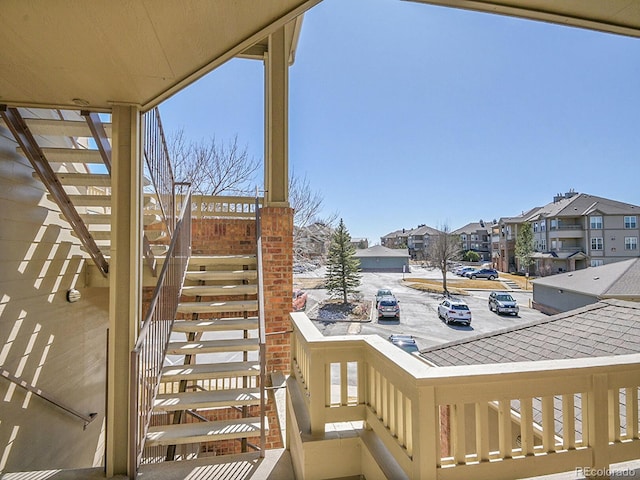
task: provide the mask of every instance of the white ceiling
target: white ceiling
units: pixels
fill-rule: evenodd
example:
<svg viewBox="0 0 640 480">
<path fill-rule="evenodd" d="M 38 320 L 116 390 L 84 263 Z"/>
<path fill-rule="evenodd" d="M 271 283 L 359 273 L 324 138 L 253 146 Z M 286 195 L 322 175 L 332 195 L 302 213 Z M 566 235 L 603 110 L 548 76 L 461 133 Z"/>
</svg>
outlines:
<svg viewBox="0 0 640 480">
<path fill-rule="evenodd" d="M 266 47 L 265 39 L 272 32 L 286 24 L 292 59 L 301 22 L 291 22 L 322 0 L 50 0 L 46 2 L 35 0 L 1 0 L 0 63 L 0 104 L 60 107 L 75 107 L 84 100 L 88 109 L 107 110 L 114 102 L 136 104 L 147 110 L 235 56 L 243 54 L 258 59 Z M 532 0 L 488 1 L 453 0 L 410 0 L 418 2 L 529 18 L 640 37 L 640 0 Z"/>
</svg>

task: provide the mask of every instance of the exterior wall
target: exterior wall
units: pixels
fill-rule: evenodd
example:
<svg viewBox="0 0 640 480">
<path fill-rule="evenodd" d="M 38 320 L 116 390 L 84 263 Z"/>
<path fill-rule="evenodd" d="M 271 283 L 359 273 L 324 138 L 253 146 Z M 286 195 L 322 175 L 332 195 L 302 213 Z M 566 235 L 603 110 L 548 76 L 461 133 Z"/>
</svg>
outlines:
<svg viewBox="0 0 640 480">
<path fill-rule="evenodd" d="M 564 290 L 561 293 L 557 287 L 550 287 L 533 283 L 533 300 L 535 308 L 545 313 L 552 314 L 569 311 L 578 308 L 598 302 L 598 298 L 590 295 L 571 292 Z"/>
<path fill-rule="evenodd" d="M 403 273 L 403 266 L 406 266 L 406 271 L 409 272 L 408 263 L 408 258 L 390 257 L 359 257 L 361 271 L 366 272 L 396 272 Z"/>
<path fill-rule="evenodd" d="M 101 435 L 105 415 L 106 348 L 108 320 L 108 288 L 85 288 L 84 279 L 85 260 L 77 239 L 71 236 L 69 224 L 59 218 L 57 206 L 46 199 L 45 188 L 40 181 L 32 177 L 33 170 L 26 158 L 16 155 L 16 145 L 7 129 L 0 127 L 0 273 L 0 363 L 3 368 L 23 381 L 38 388 L 82 414 L 97 413 L 96 419 L 83 430 L 83 421 L 69 414 L 39 397 L 29 394 L 5 378 L 0 378 L 0 396 L 3 400 L 0 410 L 0 471 L 8 472 L 30 470 L 82 468 L 102 465 L 104 454 L 104 439 Z M 66 302 L 66 293 L 72 286 L 82 293 L 80 301 L 73 303 Z"/>
</svg>

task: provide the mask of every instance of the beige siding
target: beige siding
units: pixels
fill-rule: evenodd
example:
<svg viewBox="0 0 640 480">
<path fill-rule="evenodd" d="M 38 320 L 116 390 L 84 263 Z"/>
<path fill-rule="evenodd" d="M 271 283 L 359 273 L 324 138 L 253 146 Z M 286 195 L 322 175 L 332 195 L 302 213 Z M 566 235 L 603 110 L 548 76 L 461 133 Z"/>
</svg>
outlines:
<svg viewBox="0 0 640 480">
<path fill-rule="evenodd" d="M 84 431 L 82 421 L 36 396 L 29 394 L 5 378 L 0 379 L 0 472 L 43 469 L 87 467 L 102 463 L 101 433 L 104 416 L 106 365 L 105 357 L 108 320 L 108 289 L 84 287 L 84 256 L 76 240 L 71 236 L 68 224 L 61 220 L 56 206 L 46 199 L 46 192 L 40 181 L 33 178 L 31 166 L 26 159 L 16 154 L 16 145 L 7 129 L 0 124 L 0 367 L 84 414 L 98 412 L 98 417 Z M 82 300 L 73 304 L 66 302 L 66 292 L 73 286 L 82 292 Z"/>
</svg>

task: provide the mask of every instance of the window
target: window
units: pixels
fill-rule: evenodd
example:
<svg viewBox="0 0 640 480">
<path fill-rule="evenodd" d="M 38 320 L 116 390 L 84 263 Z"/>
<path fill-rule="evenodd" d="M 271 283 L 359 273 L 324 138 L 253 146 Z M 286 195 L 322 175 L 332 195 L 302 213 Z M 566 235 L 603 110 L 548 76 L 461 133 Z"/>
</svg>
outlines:
<svg viewBox="0 0 640 480">
<path fill-rule="evenodd" d="M 460 237 L 463 242 L 466 242 L 467 238 L 466 234 L 462 234 Z"/>
<path fill-rule="evenodd" d="M 546 239 L 540 239 L 539 242 L 539 247 L 541 251 L 546 251 Z"/>
<path fill-rule="evenodd" d="M 637 228 L 637 223 L 636 216 L 624 216 L 624 228 L 627 229 L 633 229 Z"/>
<path fill-rule="evenodd" d="M 604 260 L 600 259 L 592 259 L 590 265 L 591 267 L 595 267 L 600 266 L 604 264 Z"/>
<path fill-rule="evenodd" d="M 625 237 L 625 250 L 637 250 L 638 248 L 638 237 Z"/>
<path fill-rule="evenodd" d="M 551 224 L 550 226 L 552 230 L 557 229 L 558 225 L 558 223 L 557 219 L 553 219 L 551 220 Z"/>
<path fill-rule="evenodd" d="M 534 222 L 533 225 L 533 232 L 536 233 L 539 231 L 539 226 L 538 222 Z"/>
<path fill-rule="evenodd" d="M 546 230 L 546 220 L 544 220 L 540 222 L 540 230 L 541 232 L 545 232 Z"/>
<path fill-rule="evenodd" d="M 591 239 L 591 249 L 594 250 L 603 250 L 603 239 L 600 237 L 596 237 Z"/>
<path fill-rule="evenodd" d="M 590 228 L 593 229 L 602 229 L 603 227 L 602 216 L 591 216 L 590 219 Z"/>
</svg>

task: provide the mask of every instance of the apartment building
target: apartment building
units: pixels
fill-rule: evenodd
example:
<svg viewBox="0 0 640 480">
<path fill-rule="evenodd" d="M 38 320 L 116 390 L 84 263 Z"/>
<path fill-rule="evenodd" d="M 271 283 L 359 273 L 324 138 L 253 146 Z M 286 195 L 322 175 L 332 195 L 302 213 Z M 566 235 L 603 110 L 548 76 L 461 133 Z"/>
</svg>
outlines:
<svg viewBox="0 0 640 480">
<path fill-rule="evenodd" d="M 490 230 L 486 223 L 482 221 L 468 224 L 452 232 L 452 234 L 459 236 L 462 252 L 472 251 L 477 253 L 480 255 L 481 261 L 491 261 L 491 239 Z"/>
<path fill-rule="evenodd" d="M 515 256 L 515 244 L 520 226 L 524 223 L 530 223 L 533 231 L 534 247 L 532 273 L 536 275 L 546 275 L 576 270 L 634 258 L 640 256 L 638 244 L 640 236 L 640 206 L 570 190 L 572 191 L 555 195 L 552 202 L 542 207 L 534 208 L 517 217 L 502 217 L 492 228 L 492 255 L 499 271 L 518 271 L 522 270 Z"/>
</svg>

